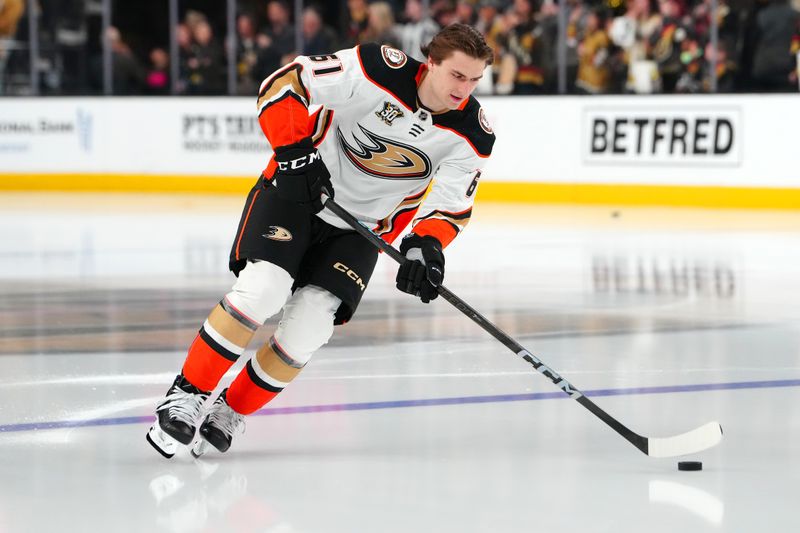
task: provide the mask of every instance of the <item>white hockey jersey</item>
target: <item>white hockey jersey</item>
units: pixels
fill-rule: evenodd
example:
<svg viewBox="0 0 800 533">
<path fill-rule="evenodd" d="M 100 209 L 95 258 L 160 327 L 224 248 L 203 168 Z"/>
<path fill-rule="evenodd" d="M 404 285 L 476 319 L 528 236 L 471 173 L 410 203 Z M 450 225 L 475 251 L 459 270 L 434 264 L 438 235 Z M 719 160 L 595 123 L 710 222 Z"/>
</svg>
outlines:
<svg viewBox="0 0 800 533">
<path fill-rule="evenodd" d="M 272 146 L 283 146 L 310 136 L 329 170 L 336 201 L 390 243 L 413 220 L 414 233 L 435 236 L 446 247 L 469 221 L 481 169 L 491 152 L 495 137 L 478 102 L 472 97 L 464 101 L 459 109 L 435 114 L 421 106 L 417 98 L 417 87 L 426 69 L 425 65 L 388 46 L 366 44 L 329 55 L 301 57 L 264 80 L 260 88 L 258 101 L 259 123 Z M 333 214 L 325 210 L 317 215 L 330 224 L 342 228 L 348 227 Z M 271 180 L 277 167 L 273 157 L 262 175 Z"/>
</svg>

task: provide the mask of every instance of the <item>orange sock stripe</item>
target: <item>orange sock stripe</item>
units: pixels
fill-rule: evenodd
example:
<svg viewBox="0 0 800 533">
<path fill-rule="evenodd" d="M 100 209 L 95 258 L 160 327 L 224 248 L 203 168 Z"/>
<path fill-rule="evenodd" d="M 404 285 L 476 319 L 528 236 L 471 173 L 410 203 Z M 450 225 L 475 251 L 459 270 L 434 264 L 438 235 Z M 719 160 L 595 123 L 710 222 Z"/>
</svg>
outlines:
<svg viewBox="0 0 800 533">
<path fill-rule="evenodd" d="M 239 414 L 248 415 L 258 410 L 265 405 L 281 392 L 283 389 L 271 385 L 262 380 L 255 372 L 252 366 L 252 360 L 249 360 L 229 388 L 226 394 L 227 401 L 231 408 Z"/>
<path fill-rule="evenodd" d="M 215 351 L 204 339 L 202 334 L 198 334 L 190 348 L 183 367 L 183 373 L 187 380 L 195 386 L 204 391 L 212 391 L 225 373 L 235 362 Z"/>
</svg>

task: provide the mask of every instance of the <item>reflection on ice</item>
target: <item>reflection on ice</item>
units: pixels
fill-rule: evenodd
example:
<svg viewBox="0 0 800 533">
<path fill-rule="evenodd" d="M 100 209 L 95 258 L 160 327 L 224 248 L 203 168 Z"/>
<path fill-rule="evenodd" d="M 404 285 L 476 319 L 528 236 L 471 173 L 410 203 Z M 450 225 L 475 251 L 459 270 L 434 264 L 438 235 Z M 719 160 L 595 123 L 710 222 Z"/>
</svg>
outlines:
<svg viewBox="0 0 800 533">
<path fill-rule="evenodd" d="M 715 525 L 722 525 L 725 507 L 723 502 L 715 496 L 699 488 L 676 482 L 658 479 L 654 479 L 649 481 L 649 501 L 653 503 L 674 505 L 692 513 Z"/>
</svg>

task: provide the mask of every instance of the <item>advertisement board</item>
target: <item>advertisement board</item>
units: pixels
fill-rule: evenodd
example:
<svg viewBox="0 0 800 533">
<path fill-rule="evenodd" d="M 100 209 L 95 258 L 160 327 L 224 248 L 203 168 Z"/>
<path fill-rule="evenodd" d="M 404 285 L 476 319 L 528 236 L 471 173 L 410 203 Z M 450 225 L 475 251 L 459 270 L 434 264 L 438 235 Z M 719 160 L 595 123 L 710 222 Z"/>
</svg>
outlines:
<svg viewBox="0 0 800 533">
<path fill-rule="evenodd" d="M 55 172 L 63 173 L 156 174 L 219 176 L 257 176 L 271 155 L 271 150 L 258 124 L 254 100 L 242 98 L 42 98 L 40 99 L 0 99 L 0 173 L 32 173 Z"/>
<path fill-rule="evenodd" d="M 797 144 L 787 129 L 800 120 L 800 95 L 609 96 L 591 97 L 494 98 L 481 99 L 499 140 L 483 175 L 485 180 L 558 184 L 614 184 L 800 188 L 800 166 L 793 162 Z"/>
<path fill-rule="evenodd" d="M 800 166 L 796 162 L 797 140 L 791 129 L 800 122 L 800 99 L 797 94 L 780 95 L 539 97 L 480 97 L 483 107 L 498 138 L 480 183 L 696 186 L 800 189 Z M 253 98 L 8 98 L 0 100 L 0 188 L 8 188 L 10 181 L 24 175 L 71 174 L 87 173 L 102 181 L 116 175 L 253 178 L 259 174 L 272 152 L 258 125 Z"/>
</svg>

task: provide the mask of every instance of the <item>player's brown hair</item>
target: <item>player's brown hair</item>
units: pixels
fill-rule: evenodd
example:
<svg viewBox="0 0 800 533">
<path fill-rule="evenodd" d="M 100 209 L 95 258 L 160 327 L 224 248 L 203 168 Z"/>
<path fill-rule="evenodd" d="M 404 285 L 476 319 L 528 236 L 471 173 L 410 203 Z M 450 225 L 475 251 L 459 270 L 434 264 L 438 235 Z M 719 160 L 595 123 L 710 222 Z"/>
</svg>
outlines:
<svg viewBox="0 0 800 533">
<path fill-rule="evenodd" d="M 461 23 L 453 23 L 440 30 L 427 45 L 421 47 L 421 51 L 426 57 L 430 57 L 436 65 L 446 59 L 455 51 L 460 51 L 471 57 L 484 60 L 488 66 L 493 63 L 494 55 L 493 51 L 487 44 L 482 34 L 472 27 Z"/>
</svg>

